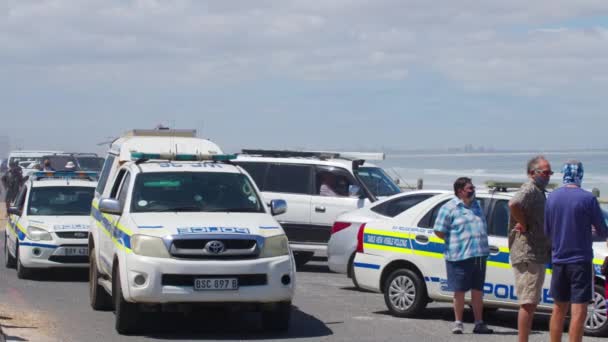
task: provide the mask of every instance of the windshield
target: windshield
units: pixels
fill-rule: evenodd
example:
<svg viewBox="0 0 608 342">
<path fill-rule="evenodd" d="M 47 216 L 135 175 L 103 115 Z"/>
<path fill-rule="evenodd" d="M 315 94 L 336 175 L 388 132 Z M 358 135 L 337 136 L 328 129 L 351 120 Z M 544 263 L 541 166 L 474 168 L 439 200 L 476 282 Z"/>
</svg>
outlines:
<svg viewBox="0 0 608 342">
<path fill-rule="evenodd" d="M 73 164 L 77 166 L 75 158 L 72 156 L 68 156 L 54 155 L 52 156 L 46 156 L 42 159 L 45 160 L 49 160 L 52 169 L 57 170 L 62 170 L 66 169 L 66 164 L 69 162 L 75 163 Z"/>
<path fill-rule="evenodd" d="M 144 173 L 137 176 L 134 187 L 131 208 L 131 212 L 260 212 L 265 212 L 262 204 L 250 181 L 245 175 L 238 173 L 202 172 L 163 172 L 161 173 Z"/>
<path fill-rule="evenodd" d="M 91 209 L 91 204 L 94 194 L 94 188 L 90 187 L 76 187 L 59 186 L 55 187 L 38 187 L 32 188 L 29 198 L 28 215 L 33 216 L 86 216 L 90 215 Z"/>
<path fill-rule="evenodd" d="M 97 172 L 101 171 L 104 162 L 104 158 L 98 157 L 77 157 L 78 163 L 80 170 L 85 171 L 97 171 Z"/>
<path fill-rule="evenodd" d="M 383 169 L 376 167 L 361 167 L 356 170 L 358 175 L 362 180 L 370 191 L 377 197 L 390 196 L 401 192 L 400 188 L 396 185 L 392 179 L 385 173 Z"/>
</svg>

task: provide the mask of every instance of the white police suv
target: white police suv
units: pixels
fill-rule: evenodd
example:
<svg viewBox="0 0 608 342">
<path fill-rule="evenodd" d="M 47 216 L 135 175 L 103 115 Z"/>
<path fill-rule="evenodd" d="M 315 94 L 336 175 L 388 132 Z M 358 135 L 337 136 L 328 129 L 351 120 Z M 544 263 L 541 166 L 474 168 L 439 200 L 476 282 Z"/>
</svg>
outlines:
<svg viewBox="0 0 608 342">
<path fill-rule="evenodd" d="M 195 310 L 201 307 L 226 306 L 261 311 L 263 327 L 269 330 L 280 331 L 288 329 L 295 283 L 295 266 L 284 231 L 272 216 L 287 211 L 283 200 L 273 200 L 268 207 L 261 199 L 254 182 L 244 170 L 229 162 L 234 156 L 223 155 L 219 147 L 210 141 L 180 134 L 180 132 L 136 131 L 113 143 L 105 162 L 92 206 L 90 249 L 90 304 L 96 311 L 114 306 L 116 317 L 116 329 L 121 335 L 136 332 L 142 328 L 143 311 Z"/>
<path fill-rule="evenodd" d="M 96 184 L 96 173 L 86 172 L 37 172 L 32 174 L 9 209 L 9 216 L 5 233 L 5 266 L 10 267 L 16 267 L 18 277 L 22 279 L 33 276 L 37 268 L 74 267 L 88 267 L 88 253 L 87 242 L 91 204 Z"/>
<path fill-rule="evenodd" d="M 383 293 L 386 305 L 393 315 L 401 317 L 416 317 L 430 301 L 451 302 L 453 293 L 448 290 L 443 252 L 445 242 L 434 235 L 433 226 L 439 210 L 445 203 L 453 198 L 453 194 L 441 194 L 429 199 L 393 218 L 371 221 L 359 229 L 357 251 L 354 263 L 354 272 L 360 288 Z M 486 281 L 484 288 L 484 302 L 488 307 L 518 309 L 513 273 L 509 261 L 508 237 L 509 199 L 513 196 L 512 192 L 491 191 L 478 193 L 477 198 L 485 212 L 488 224 L 490 255 L 487 262 Z M 606 335 L 608 331 L 607 307 L 604 297 L 604 278 L 600 272 L 601 265 L 608 252 L 605 241 L 594 243 L 595 291 L 593 301 L 589 306 L 585 332 L 591 335 Z M 553 300 L 549 292 L 551 277 L 551 269 L 549 265 L 547 272 L 539 310 L 549 312 L 552 308 Z"/>
</svg>

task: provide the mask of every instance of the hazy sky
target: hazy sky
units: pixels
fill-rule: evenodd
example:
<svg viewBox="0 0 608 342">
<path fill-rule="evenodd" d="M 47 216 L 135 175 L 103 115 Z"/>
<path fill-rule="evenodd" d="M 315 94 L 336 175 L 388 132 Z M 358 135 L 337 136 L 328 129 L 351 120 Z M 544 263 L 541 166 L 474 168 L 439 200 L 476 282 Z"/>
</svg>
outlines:
<svg viewBox="0 0 608 342">
<path fill-rule="evenodd" d="M 413 1 L 401 0 L 213 0 L 88 0 L 0 0 L 0 135 L 10 135 L 14 147 L 98 150 L 95 144 L 133 128 L 147 128 L 162 123 L 182 128 L 197 128 L 228 150 L 243 147 L 291 147 L 336 148 L 378 147 L 431 148 L 471 144 L 508 148 L 608 147 L 608 0 Z"/>
</svg>

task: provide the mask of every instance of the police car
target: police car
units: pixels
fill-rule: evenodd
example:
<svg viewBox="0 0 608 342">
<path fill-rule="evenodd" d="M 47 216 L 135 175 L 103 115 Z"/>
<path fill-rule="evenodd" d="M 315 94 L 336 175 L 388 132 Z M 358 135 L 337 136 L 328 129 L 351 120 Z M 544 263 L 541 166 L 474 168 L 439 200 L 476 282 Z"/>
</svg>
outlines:
<svg viewBox="0 0 608 342">
<path fill-rule="evenodd" d="M 448 290 L 443 252 L 445 242 L 434 235 L 433 226 L 439 210 L 444 204 L 453 198 L 453 194 L 441 194 L 429 199 L 393 218 L 371 221 L 360 228 L 357 237 L 357 252 L 354 263 L 354 272 L 360 287 L 371 291 L 383 293 L 386 305 L 393 315 L 401 317 L 416 317 L 431 301 L 452 302 L 453 293 Z M 488 226 L 490 253 L 487 264 L 486 281 L 484 288 L 484 303 L 487 307 L 518 309 L 513 273 L 509 261 L 508 237 L 509 201 L 514 192 L 502 191 L 478 192 L 477 198 L 486 215 Z M 594 243 L 595 293 L 592 302 L 589 306 L 585 330 L 588 335 L 606 335 L 608 331 L 607 307 L 604 297 L 604 278 L 599 270 L 608 252 L 605 241 Z M 551 277 L 551 270 L 549 266 L 543 289 L 539 311 L 551 312 L 553 300 L 549 292 Z"/>
<path fill-rule="evenodd" d="M 103 168 L 92 206 L 90 247 L 90 304 L 95 311 L 115 307 L 115 329 L 123 335 L 141 330 L 144 311 L 189 311 L 211 306 L 249 309 L 262 312 L 262 326 L 267 330 L 280 331 L 288 329 L 295 284 L 295 266 L 284 231 L 273 216 L 286 212 L 286 203 L 281 200 L 272 200 L 268 206 L 262 201 L 254 182 L 244 170 L 229 162 L 236 156 L 224 155 L 216 144 L 181 131 L 144 131 L 138 130 L 113 142 Z"/>
<path fill-rule="evenodd" d="M 22 279 L 33 276 L 36 268 L 73 267 L 88 267 L 88 253 L 87 242 L 91 204 L 96 184 L 96 173 L 88 172 L 37 172 L 30 175 L 30 179 L 24 186 L 9 209 L 9 215 L 5 232 L 5 267 L 16 267 L 18 277 Z"/>
</svg>

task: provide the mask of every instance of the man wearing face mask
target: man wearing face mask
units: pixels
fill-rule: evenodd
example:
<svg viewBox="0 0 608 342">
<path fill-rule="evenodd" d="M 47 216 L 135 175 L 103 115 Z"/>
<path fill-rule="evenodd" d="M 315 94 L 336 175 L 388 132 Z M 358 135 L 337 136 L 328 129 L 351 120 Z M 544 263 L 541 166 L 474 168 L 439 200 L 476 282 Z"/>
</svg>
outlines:
<svg viewBox="0 0 608 342">
<path fill-rule="evenodd" d="M 475 188 L 470 178 L 462 177 L 455 180 L 454 187 L 455 198 L 443 205 L 439 211 L 434 227 L 435 234 L 445 241 L 445 255 L 447 274 L 447 280 L 449 289 L 454 292 L 454 303 L 455 322 L 452 330 L 452 334 L 463 334 L 463 323 L 464 299 L 466 291 L 471 291 L 471 299 L 475 321 L 474 334 L 490 334 L 494 332 L 482 321 L 483 313 L 483 289 L 485 280 L 486 262 L 489 252 L 487 225 L 483 211 L 475 197 Z"/>
<path fill-rule="evenodd" d="M 608 231 L 603 215 L 596 197 L 590 192 L 583 190 L 581 186 L 584 172 L 582 162 L 571 160 L 566 162 L 562 170 L 563 176 L 563 186 L 551 193 L 547 200 L 545 211 L 544 230 L 546 235 L 552 240 L 552 274 L 550 292 L 554 300 L 554 306 L 550 326 L 551 342 L 561 341 L 565 316 L 570 308 L 570 325 L 568 332 L 570 341 L 582 341 L 584 326 L 587 315 L 587 307 L 593 297 L 594 289 L 593 277 L 594 273 L 593 264 L 593 242 L 592 233 L 594 229 L 597 236 L 606 238 Z"/>
<path fill-rule="evenodd" d="M 524 183 L 509 203 L 510 212 L 509 227 L 509 238 L 510 260 L 514 273 L 516 291 L 520 307 L 518 318 L 519 341 L 524 342 L 528 341 L 534 315 L 537 306 L 541 298 L 542 287 L 545 279 L 546 264 L 550 262 L 550 242 L 544 233 L 544 212 L 546 199 L 545 190 L 553 173 L 549 162 L 542 156 L 537 156 L 528 161 L 527 168 L 528 182 Z"/>
</svg>

